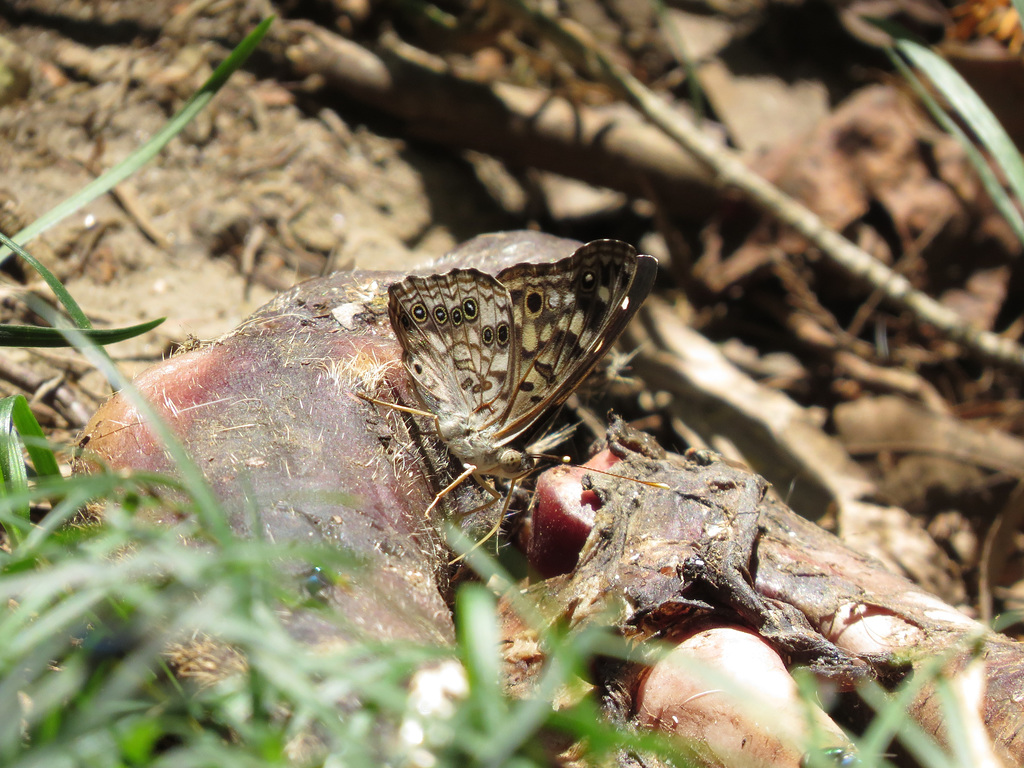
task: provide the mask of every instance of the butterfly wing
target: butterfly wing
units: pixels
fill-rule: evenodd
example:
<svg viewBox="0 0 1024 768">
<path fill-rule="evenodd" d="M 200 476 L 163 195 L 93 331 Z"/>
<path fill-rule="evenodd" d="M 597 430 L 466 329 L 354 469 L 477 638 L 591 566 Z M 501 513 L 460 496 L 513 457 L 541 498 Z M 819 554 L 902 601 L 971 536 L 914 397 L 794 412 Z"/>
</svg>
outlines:
<svg viewBox="0 0 1024 768">
<path fill-rule="evenodd" d="M 438 415 L 463 415 L 476 421 L 491 422 L 504 410 L 514 358 L 511 299 L 506 288 L 493 277 L 474 269 L 458 269 L 445 274 L 426 277 L 411 276 L 389 287 L 389 317 L 403 348 L 403 360 L 416 386 L 417 392 L 426 407 Z"/>
<path fill-rule="evenodd" d="M 515 439 L 532 427 L 545 412 L 563 403 L 615 342 L 652 288 L 657 269 L 657 260 L 652 256 L 638 255 L 633 247 L 621 241 L 597 240 L 580 247 L 572 256 L 554 263 L 516 265 L 501 272 L 496 279 L 509 291 L 513 324 L 518 334 L 509 372 L 513 380 L 507 406 L 500 418 L 501 426 L 494 437 L 504 444 Z"/>
</svg>

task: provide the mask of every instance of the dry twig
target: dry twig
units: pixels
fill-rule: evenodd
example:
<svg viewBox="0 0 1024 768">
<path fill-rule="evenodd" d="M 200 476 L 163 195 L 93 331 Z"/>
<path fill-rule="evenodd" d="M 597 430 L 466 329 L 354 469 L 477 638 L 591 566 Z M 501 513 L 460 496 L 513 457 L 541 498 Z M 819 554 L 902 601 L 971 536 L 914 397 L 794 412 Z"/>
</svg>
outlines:
<svg viewBox="0 0 1024 768">
<path fill-rule="evenodd" d="M 284 47 L 284 56 L 296 75 L 320 82 L 402 120 L 405 135 L 510 160 L 522 166 L 540 168 L 642 197 L 653 189 L 671 210 L 695 217 L 710 212 L 716 203 L 707 171 L 661 131 L 649 125 L 635 111 L 620 103 L 601 108 L 578 105 L 544 91 L 501 83 L 488 84 L 471 81 L 450 72 L 446 62 L 396 40 L 390 40 L 390 49 L 380 55 L 307 21 L 289 21 L 272 30 Z"/>
<path fill-rule="evenodd" d="M 61 414 L 73 427 L 84 427 L 88 421 L 91 413 L 79 400 L 73 390 L 60 380 L 51 381 L 29 369 L 17 364 L 4 356 L 0 356 L 0 379 L 8 381 L 28 393 L 31 399 L 35 399 L 36 395 L 52 400 L 59 408 Z"/>
</svg>

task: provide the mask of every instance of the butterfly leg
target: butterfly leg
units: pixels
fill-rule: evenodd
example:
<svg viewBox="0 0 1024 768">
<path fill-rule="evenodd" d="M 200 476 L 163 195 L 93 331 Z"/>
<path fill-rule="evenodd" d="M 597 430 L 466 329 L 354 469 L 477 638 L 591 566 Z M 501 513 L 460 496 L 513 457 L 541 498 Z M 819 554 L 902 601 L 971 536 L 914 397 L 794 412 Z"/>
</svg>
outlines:
<svg viewBox="0 0 1024 768">
<path fill-rule="evenodd" d="M 492 484 L 488 482 L 481 475 L 475 474 L 473 476 L 478 485 L 484 489 L 491 497 L 490 500 L 470 510 L 464 517 L 468 517 L 478 512 L 491 506 L 501 498 L 501 495 Z M 514 481 L 512 487 L 514 489 Z"/>
<path fill-rule="evenodd" d="M 453 490 L 470 476 L 476 472 L 477 466 L 467 464 L 465 471 L 458 476 L 455 480 L 437 494 L 426 510 L 425 515 L 429 517 L 431 513 L 443 497 Z M 488 490 L 493 494 L 495 499 L 500 497 L 492 488 Z M 487 504 L 495 503 L 492 501 Z"/>
<path fill-rule="evenodd" d="M 425 417 L 432 419 L 436 422 L 437 417 L 433 412 L 401 405 L 396 403 L 380 400 L 358 392 L 354 395 L 363 400 L 372 404 L 386 407 L 403 412 Z"/>
<path fill-rule="evenodd" d="M 520 478 L 513 478 L 510 482 L 510 487 L 496 522 L 489 532 L 471 548 L 450 562 L 452 564 L 458 562 L 469 555 L 495 535 L 500 529 L 511 502 L 516 485 Z M 475 475 L 474 479 L 490 493 L 494 495 L 493 500 L 472 510 L 471 514 L 487 507 L 494 503 L 501 496 L 490 484 L 485 482 L 481 477 Z"/>
</svg>

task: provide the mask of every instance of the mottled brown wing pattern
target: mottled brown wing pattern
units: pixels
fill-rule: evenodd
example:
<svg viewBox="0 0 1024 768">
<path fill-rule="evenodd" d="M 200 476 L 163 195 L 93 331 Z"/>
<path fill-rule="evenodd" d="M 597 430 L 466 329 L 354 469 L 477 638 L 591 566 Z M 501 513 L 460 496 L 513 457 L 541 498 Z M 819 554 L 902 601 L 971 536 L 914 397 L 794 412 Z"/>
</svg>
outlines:
<svg viewBox="0 0 1024 768">
<path fill-rule="evenodd" d="M 487 413 L 496 417 L 504 408 L 513 379 L 508 375 L 514 360 L 514 332 L 508 291 L 494 278 L 472 268 L 426 277 L 409 277 L 389 287 L 389 316 L 403 349 L 403 359 L 417 386 L 418 393 L 429 410 L 436 413 Z"/>
<path fill-rule="evenodd" d="M 563 403 L 616 340 L 652 288 L 658 264 L 653 257 L 640 255 L 627 243 L 611 240 L 599 240 L 584 245 L 568 258 L 550 264 L 521 264 L 502 271 L 496 279 L 509 291 L 513 322 L 517 335 L 511 370 L 515 380 L 509 389 L 511 396 L 500 419 L 502 425 L 495 435 L 496 443 L 506 443 L 522 435 L 547 411 Z"/>
<path fill-rule="evenodd" d="M 389 288 L 389 315 L 404 351 L 403 359 L 426 408 L 439 418 L 439 432 L 463 461 L 492 470 L 505 462 L 496 450 L 526 433 L 547 411 L 563 403 L 616 340 L 651 289 L 657 269 L 656 260 L 619 241 L 603 240 L 585 244 L 569 257 L 553 263 L 516 265 L 503 271 L 495 278 L 471 268 L 428 277 L 408 277 Z M 510 464 L 516 464 L 523 454 L 511 454 Z"/>
</svg>

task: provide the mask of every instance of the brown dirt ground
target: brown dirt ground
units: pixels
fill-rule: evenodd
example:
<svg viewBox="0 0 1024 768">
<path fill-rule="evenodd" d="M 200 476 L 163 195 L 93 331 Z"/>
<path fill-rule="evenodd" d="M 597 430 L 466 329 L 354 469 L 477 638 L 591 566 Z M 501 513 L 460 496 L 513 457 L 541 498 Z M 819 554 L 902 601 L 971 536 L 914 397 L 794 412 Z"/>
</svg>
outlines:
<svg viewBox="0 0 1024 768">
<path fill-rule="evenodd" d="M 397 269 L 441 255 L 465 237 L 500 227 L 509 220 L 480 189 L 470 166 L 451 155 L 378 134 L 325 108 L 316 114 L 304 113 L 287 87 L 243 71 L 235 74 L 206 110 L 152 162 L 110 194 L 99 198 L 31 243 L 29 249 L 56 273 L 98 327 L 116 327 L 159 317 L 168 319 L 157 331 L 110 347 L 111 354 L 131 376 L 192 335 L 204 341 L 225 333 L 284 287 L 332 268 Z M 91 49 L 47 29 L 6 26 L 0 18 L 0 31 L 32 61 L 37 79 L 26 97 L 0 109 L 0 199 L 24 225 L 84 186 L 148 140 L 210 72 L 208 49 L 162 40 L 153 46 L 117 45 Z M 8 350 L 3 355 L 49 379 L 65 367 L 80 370 L 72 352 Z M 108 393 L 98 375 L 86 373 L 78 382 L 80 396 L 91 409 Z M 41 418 L 70 435 L 78 426 L 47 410 Z M 20 322 L 8 298 L 4 320 Z M 40 280 L 31 279 L 30 289 L 45 290 Z"/>
</svg>

